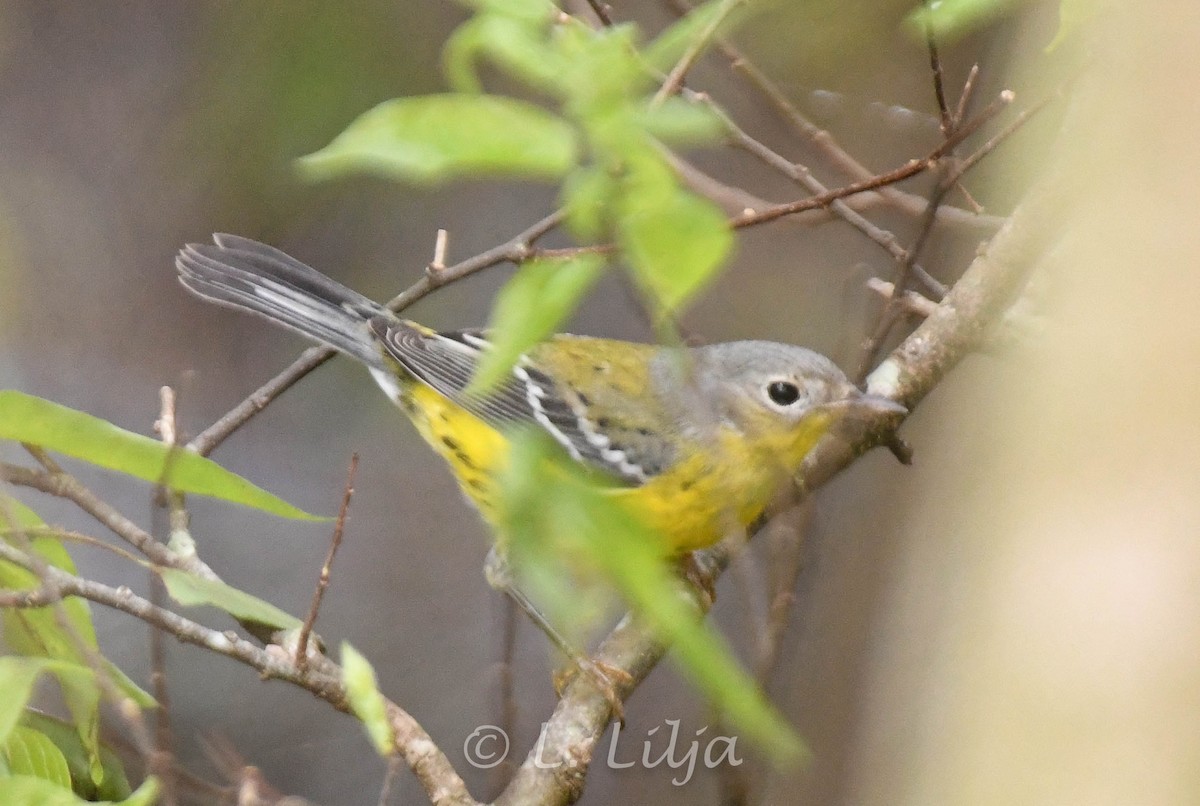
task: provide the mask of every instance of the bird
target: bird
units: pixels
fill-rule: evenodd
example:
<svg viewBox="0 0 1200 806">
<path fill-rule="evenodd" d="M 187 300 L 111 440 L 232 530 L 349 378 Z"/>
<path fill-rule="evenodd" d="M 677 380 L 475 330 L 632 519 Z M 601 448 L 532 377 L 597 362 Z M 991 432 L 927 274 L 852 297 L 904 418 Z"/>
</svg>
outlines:
<svg viewBox="0 0 1200 806">
<path fill-rule="evenodd" d="M 406 319 L 274 247 L 237 235 L 215 234 L 212 243 L 188 243 L 175 260 L 181 284 L 202 299 L 255 314 L 362 362 L 389 398 L 408 415 L 422 437 L 450 467 L 465 496 L 495 530 L 501 530 L 497 481 L 506 465 L 513 432 L 529 427 L 549 437 L 565 461 L 577 463 L 604 482 L 604 488 L 661 537 L 663 557 L 685 557 L 756 521 L 823 436 L 845 416 L 904 415 L 903 405 L 860 391 L 830 359 L 808 348 L 761 340 L 736 341 L 682 348 L 565 334 L 554 335 L 524 352 L 501 381 L 481 394 L 470 386 L 476 369 L 491 346 L 486 329 L 438 331 Z M 502 585 L 528 613 L 532 603 L 505 581 Z M 545 631 L 545 618 L 530 614 Z"/>
</svg>

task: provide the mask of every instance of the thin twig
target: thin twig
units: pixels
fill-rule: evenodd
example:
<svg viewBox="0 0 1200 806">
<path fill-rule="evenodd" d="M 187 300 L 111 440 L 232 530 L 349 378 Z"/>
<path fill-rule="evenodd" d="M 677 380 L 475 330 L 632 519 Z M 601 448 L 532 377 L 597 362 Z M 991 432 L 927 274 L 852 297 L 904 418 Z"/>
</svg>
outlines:
<svg viewBox="0 0 1200 806">
<path fill-rule="evenodd" d="M 675 94 L 682 86 L 687 73 L 713 38 L 717 29 L 732 12 L 736 6 L 742 4 L 746 0 L 724 0 L 713 16 L 700 33 L 692 38 L 685 51 L 670 71 L 650 102 L 651 108 L 659 106 L 669 97 Z"/>
<path fill-rule="evenodd" d="M 22 530 L 31 537 L 50 537 L 60 541 L 76 543 L 104 550 L 135 564 L 140 564 L 145 562 L 133 554 L 117 546 L 87 534 L 52 526 L 32 526 Z M 13 534 L 16 530 L 9 528 L 0 527 L 0 536 L 8 536 Z"/>
<path fill-rule="evenodd" d="M 600 22 L 605 27 L 610 27 L 614 24 L 611 16 L 609 7 L 604 3 L 599 0 L 587 0 L 589 6 Z"/>
<path fill-rule="evenodd" d="M 967 108 L 974 91 L 980 70 L 978 63 L 973 64 L 964 83 L 958 102 L 957 106 L 952 118 L 954 128 L 957 128 L 965 118 Z"/>
<path fill-rule="evenodd" d="M 944 77 L 932 21 L 932 11 L 929 0 L 922 0 L 924 9 L 922 17 L 924 24 L 924 32 L 929 58 L 929 62 L 933 77 L 933 84 L 940 117 L 940 127 L 943 137 L 948 136 L 955 128 L 955 121 L 948 107 L 944 86 Z"/>
<path fill-rule="evenodd" d="M 921 295 L 914 291 L 909 290 L 904 292 L 901 297 L 901 303 L 908 312 L 923 317 L 929 316 L 937 306 L 937 302 Z M 895 295 L 895 289 L 892 283 L 873 277 L 866 281 L 867 287 L 878 294 L 886 300 L 892 300 Z"/>
<path fill-rule="evenodd" d="M 384 779 L 382 783 L 378 802 L 378 806 L 387 806 L 395 781 L 399 774 L 403 760 L 398 754 L 393 754 L 389 756 Z"/>
<path fill-rule="evenodd" d="M 445 271 L 446 267 L 445 263 L 448 245 L 448 231 L 445 229 L 438 229 L 435 240 L 435 245 L 433 257 L 426 269 L 427 273 L 434 274 Z"/>
<path fill-rule="evenodd" d="M 304 621 L 297 640 L 295 660 L 300 671 L 304 671 L 308 664 L 308 643 L 325 592 L 330 582 L 332 564 L 342 541 L 349 506 L 354 490 L 354 483 L 359 461 L 358 453 L 354 453 L 351 458 L 342 498 L 331 541 L 325 560 L 321 568 L 308 613 Z"/>
<path fill-rule="evenodd" d="M 58 497 L 68 499 L 90 514 L 115 534 L 139 550 L 155 564 L 187 571 L 209 579 L 216 579 L 216 575 L 196 557 L 183 557 L 173 552 L 135 524 L 64 470 L 45 472 L 0 462 L 0 480 L 37 490 Z"/>
<path fill-rule="evenodd" d="M 177 766 L 174 748 L 174 737 L 171 722 L 171 698 L 167 682 L 165 641 L 161 631 L 148 626 L 151 660 L 150 682 L 158 706 L 155 710 L 154 748 L 151 771 L 163 781 L 163 802 L 169 806 L 175 805 L 177 792 L 174 770 Z M 174 460 L 178 456 L 177 400 L 174 390 L 169 386 L 161 386 L 160 391 L 160 414 L 153 427 L 170 450 L 154 495 L 154 514 L 165 504 L 168 511 L 168 538 L 162 542 L 170 546 L 170 537 L 178 529 L 186 531 L 188 524 L 184 496 L 168 487 L 165 483 Z M 165 587 L 160 576 L 151 569 L 149 582 L 151 603 L 161 607 L 165 599 Z"/>
</svg>

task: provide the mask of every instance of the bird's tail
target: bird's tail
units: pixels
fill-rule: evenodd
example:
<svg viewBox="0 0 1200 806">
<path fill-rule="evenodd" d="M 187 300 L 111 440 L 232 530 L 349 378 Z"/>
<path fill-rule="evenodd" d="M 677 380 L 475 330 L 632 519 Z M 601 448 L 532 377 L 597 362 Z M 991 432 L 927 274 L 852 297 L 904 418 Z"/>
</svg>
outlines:
<svg viewBox="0 0 1200 806">
<path fill-rule="evenodd" d="M 250 239 L 228 234 L 215 234 L 213 244 L 187 244 L 177 256 L 176 263 L 181 283 L 197 295 L 220 304 L 252 312 L 347 354 L 378 370 L 386 365 L 366 323 L 374 316 L 394 316 L 380 305 L 337 282 L 279 250 Z"/>
</svg>

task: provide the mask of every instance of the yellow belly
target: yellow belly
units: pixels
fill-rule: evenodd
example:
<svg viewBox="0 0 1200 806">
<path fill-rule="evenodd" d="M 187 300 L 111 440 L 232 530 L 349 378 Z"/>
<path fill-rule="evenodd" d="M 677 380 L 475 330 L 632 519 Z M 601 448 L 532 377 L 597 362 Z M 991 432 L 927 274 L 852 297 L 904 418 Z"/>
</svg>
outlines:
<svg viewBox="0 0 1200 806">
<path fill-rule="evenodd" d="M 697 455 L 638 487 L 616 488 L 611 493 L 663 537 L 665 554 L 676 554 L 710 546 L 732 531 L 744 528 L 759 516 L 786 475 L 786 462 L 780 463 L 781 456 L 748 455 L 739 441 L 719 439 L 708 456 Z M 495 481 L 508 460 L 508 441 L 501 433 L 423 384 L 414 384 L 405 389 L 400 403 L 414 422 L 420 434 L 449 465 L 465 495 L 494 529 L 498 524 Z"/>
</svg>

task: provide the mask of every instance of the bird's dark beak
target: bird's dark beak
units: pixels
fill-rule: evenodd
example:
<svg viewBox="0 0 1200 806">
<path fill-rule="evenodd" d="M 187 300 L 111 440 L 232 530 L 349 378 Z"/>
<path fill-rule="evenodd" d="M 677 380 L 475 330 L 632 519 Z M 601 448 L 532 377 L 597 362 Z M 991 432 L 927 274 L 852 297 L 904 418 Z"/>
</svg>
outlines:
<svg viewBox="0 0 1200 806">
<path fill-rule="evenodd" d="M 862 393 L 859 389 L 855 388 L 842 399 L 826 404 L 827 408 L 843 416 L 865 419 L 880 416 L 906 416 L 908 412 L 907 408 L 901 404 L 882 396 Z"/>
</svg>

